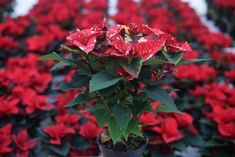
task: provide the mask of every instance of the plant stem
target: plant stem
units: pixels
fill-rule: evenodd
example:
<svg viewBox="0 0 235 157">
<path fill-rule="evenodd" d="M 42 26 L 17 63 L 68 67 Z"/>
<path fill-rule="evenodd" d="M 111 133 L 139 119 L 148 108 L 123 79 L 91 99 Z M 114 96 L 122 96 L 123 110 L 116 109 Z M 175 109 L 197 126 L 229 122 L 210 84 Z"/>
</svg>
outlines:
<svg viewBox="0 0 235 157">
<path fill-rule="evenodd" d="M 105 106 L 109 108 L 109 106 L 106 100 L 102 97 L 98 91 L 94 92 L 97 94 L 99 98 L 103 101 L 104 105 L 107 105 Z"/>
<path fill-rule="evenodd" d="M 91 64 L 90 58 L 89 55 L 90 57 L 89 53 L 86 58 L 87 58 L 88 62 L 88 65 L 90 69 L 92 74 L 94 74 L 95 73 Z"/>
</svg>

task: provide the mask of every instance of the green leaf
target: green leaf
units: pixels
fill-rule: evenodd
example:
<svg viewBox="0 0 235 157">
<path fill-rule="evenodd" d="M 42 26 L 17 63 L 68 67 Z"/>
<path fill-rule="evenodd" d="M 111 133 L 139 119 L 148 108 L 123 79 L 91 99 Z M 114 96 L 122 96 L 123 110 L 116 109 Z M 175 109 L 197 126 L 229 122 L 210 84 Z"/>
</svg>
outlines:
<svg viewBox="0 0 235 157">
<path fill-rule="evenodd" d="M 134 104 L 135 105 L 131 106 L 132 114 L 137 115 L 140 113 L 145 112 L 151 112 L 156 115 L 158 114 L 155 112 L 151 106 L 150 102 L 146 101 L 139 101 L 135 100 L 134 103 Z"/>
<path fill-rule="evenodd" d="M 195 147 L 199 147 L 204 148 L 205 147 L 207 143 L 202 137 L 203 136 L 195 136 L 191 134 L 189 134 L 185 136 L 184 140 L 192 146 Z"/>
<path fill-rule="evenodd" d="M 77 73 L 72 76 L 72 80 L 68 83 L 64 82 L 60 84 L 60 86 L 55 89 L 57 90 L 68 91 L 72 89 L 80 88 L 88 84 L 90 79 L 91 78 L 87 75 L 80 74 L 80 72 Z"/>
<path fill-rule="evenodd" d="M 89 94 L 86 92 L 82 93 L 80 93 L 80 94 L 76 96 L 76 98 L 72 101 L 66 104 L 65 107 L 70 107 L 75 106 L 79 104 L 80 105 L 85 105 L 89 99 Z"/>
<path fill-rule="evenodd" d="M 46 55 L 42 56 L 37 59 L 42 60 L 52 60 L 61 61 L 65 60 L 64 57 L 60 56 L 59 54 L 54 51 L 53 52 Z"/>
<path fill-rule="evenodd" d="M 114 114 L 114 116 L 120 129 L 122 129 L 127 126 L 127 125 L 129 122 L 131 118 L 131 112 L 129 108 L 126 108 L 119 104 L 115 104 L 112 108 L 112 110 Z"/>
<path fill-rule="evenodd" d="M 77 134 L 73 134 L 75 135 L 72 135 L 71 140 L 72 138 L 71 143 L 71 147 L 73 148 L 82 151 L 80 150 L 85 150 L 89 148 L 90 145 L 89 140 L 88 140 L 85 138 Z"/>
<path fill-rule="evenodd" d="M 186 151 L 187 146 L 186 145 L 184 142 L 180 141 L 176 142 L 174 142 L 171 144 L 173 148 L 177 149 L 182 152 Z"/>
<path fill-rule="evenodd" d="M 61 47 L 73 53 L 78 54 L 79 54 L 80 51 L 81 53 L 81 50 L 73 49 L 67 46 L 62 44 L 61 46 L 60 44 Z"/>
<path fill-rule="evenodd" d="M 129 122 L 127 127 L 126 128 L 125 132 L 123 134 L 124 137 L 127 141 L 128 136 L 132 133 L 138 136 L 143 137 L 143 134 L 140 129 L 138 125 L 138 120 L 139 122 L 138 118 L 132 118 L 130 122 Z"/>
<path fill-rule="evenodd" d="M 214 61 L 211 59 L 203 58 L 199 59 L 201 58 L 197 59 L 183 59 L 178 62 L 177 65 L 182 65 L 190 63 L 193 63 L 207 61 Z"/>
<path fill-rule="evenodd" d="M 147 87 L 147 95 L 151 98 L 156 101 L 160 101 L 162 103 L 172 111 L 181 113 L 177 108 L 172 99 L 165 90 L 164 90 L 159 86 L 151 86 Z"/>
<path fill-rule="evenodd" d="M 151 58 L 149 59 L 142 64 L 145 65 L 160 65 L 164 64 L 164 60 L 163 60 L 160 58 Z"/>
<path fill-rule="evenodd" d="M 122 66 L 128 73 L 137 78 L 138 77 L 141 70 L 142 64 L 143 59 L 138 57 L 139 58 L 134 58 L 134 60 L 129 64 L 128 64 L 125 62 L 121 64 Z"/>
<path fill-rule="evenodd" d="M 173 110 L 167 106 L 165 105 L 160 105 L 156 107 L 156 110 L 163 112 L 172 113 L 170 112 L 175 112 L 175 110 Z M 181 113 L 183 112 L 178 111 Z"/>
<path fill-rule="evenodd" d="M 66 62 L 62 61 L 61 61 L 57 63 L 51 68 L 51 71 L 53 71 L 61 68 L 66 66 L 70 66 L 70 64 Z"/>
<path fill-rule="evenodd" d="M 66 143 L 65 144 L 61 146 L 51 145 L 50 147 L 53 152 L 59 155 L 66 156 L 68 155 L 70 149 L 70 145 L 68 142 Z"/>
<path fill-rule="evenodd" d="M 108 124 L 109 118 L 110 120 L 111 113 L 109 108 L 105 107 L 105 105 L 101 104 L 97 104 L 95 105 L 90 107 L 90 109 L 94 114 L 94 115 L 96 118 L 97 122 L 99 126 L 99 127 L 103 127 L 107 122 Z"/>
<path fill-rule="evenodd" d="M 162 51 L 163 54 L 168 60 L 169 61 L 174 64 L 176 65 L 182 58 L 183 54 L 183 52 L 176 53 L 170 54 L 165 51 Z"/>
<path fill-rule="evenodd" d="M 77 66 L 78 65 L 73 62 L 64 58 L 64 57 L 60 55 L 54 51 L 53 52 L 46 55 L 42 56 L 37 59 L 42 60 L 50 60 L 61 61 L 66 62 L 66 63 L 71 65 L 77 67 Z"/>
<path fill-rule="evenodd" d="M 113 142 L 114 145 L 119 139 L 120 139 L 122 134 L 122 130 L 119 128 L 117 123 L 114 117 L 111 117 L 108 123 L 108 130 Z"/>
<path fill-rule="evenodd" d="M 113 85 L 114 85 L 120 81 L 122 79 L 119 77 L 117 77 L 110 73 L 104 70 L 100 72 L 95 74 L 90 81 L 89 86 L 89 92 L 91 93 L 98 90 L 104 89 Z"/>
</svg>

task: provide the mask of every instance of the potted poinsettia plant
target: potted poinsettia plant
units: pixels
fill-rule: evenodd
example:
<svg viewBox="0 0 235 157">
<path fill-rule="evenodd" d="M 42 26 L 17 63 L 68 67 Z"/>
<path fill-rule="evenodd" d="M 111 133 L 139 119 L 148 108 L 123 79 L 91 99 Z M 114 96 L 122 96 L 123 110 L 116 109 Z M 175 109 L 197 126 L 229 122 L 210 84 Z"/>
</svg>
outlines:
<svg viewBox="0 0 235 157">
<path fill-rule="evenodd" d="M 67 104 L 67 107 L 82 105 L 91 100 L 94 102 L 89 108 L 96 118 L 99 126 L 107 128 L 97 139 L 100 148 L 105 157 L 140 157 L 148 141 L 147 137 L 141 132 L 139 121 L 141 114 L 145 112 L 153 112 L 155 115 L 155 109 L 152 109 L 150 104 L 154 101 L 160 101 L 162 105 L 157 107 L 158 110 L 170 112 L 180 112 L 168 94 L 169 91 L 162 89 L 160 81 L 174 69 L 176 65 L 181 65 L 190 62 L 194 62 L 199 60 L 186 60 L 182 59 L 182 54 L 191 49 L 187 42 L 178 42 L 175 37 L 158 29 L 143 25 L 132 24 L 128 25 L 114 25 L 108 28 L 104 19 L 104 22 L 87 29 L 73 31 L 68 35 L 66 44 L 61 46 L 60 50 L 41 57 L 40 60 L 55 60 L 59 62 L 53 68 L 53 70 L 63 67 L 75 69 L 75 72 L 70 82 L 62 83 L 59 88 L 65 91 L 73 89 L 78 89 L 81 91 L 72 103 Z"/>
</svg>

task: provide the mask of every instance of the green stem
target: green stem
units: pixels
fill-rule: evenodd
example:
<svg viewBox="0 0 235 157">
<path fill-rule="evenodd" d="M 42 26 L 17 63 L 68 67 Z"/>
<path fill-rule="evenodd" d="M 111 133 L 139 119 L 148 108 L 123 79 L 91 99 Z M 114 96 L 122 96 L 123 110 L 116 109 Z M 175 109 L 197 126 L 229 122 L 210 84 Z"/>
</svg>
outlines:
<svg viewBox="0 0 235 157">
<path fill-rule="evenodd" d="M 106 100 L 102 97 L 98 91 L 94 92 L 97 94 L 99 98 L 103 101 L 104 105 L 106 105 L 107 108 L 109 108 L 109 106 Z"/>
<path fill-rule="evenodd" d="M 88 65 L 90 69 L 92 74 L 94 74 L 95 73 L 93 68 L 91 64 L 90 58 L 89 55 L 90 57 L 89 53 L 86 58 L 87 58 L 88 62 Z"/>
</svg>

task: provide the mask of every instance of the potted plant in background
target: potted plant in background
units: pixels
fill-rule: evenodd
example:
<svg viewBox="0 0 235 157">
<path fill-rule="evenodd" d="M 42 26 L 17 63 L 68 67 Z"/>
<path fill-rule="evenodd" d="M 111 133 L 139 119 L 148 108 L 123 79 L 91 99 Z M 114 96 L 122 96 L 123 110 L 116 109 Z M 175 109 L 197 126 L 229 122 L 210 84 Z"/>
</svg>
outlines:
<svg viewBox="0 0 235 157">
<path fill-rule="evenodd" d="M 72 31 L 67 38 L 67 43 L 61 46 L 60 51 L 51 53 L 47 55 L 40 57 L 41 60 L 54 60 L 59 61 L 53 68 L 53 70 L 63 67 L 75 69 L 75 72 L 70 82 L 61 84 L 59 88 L 67 91 L 75 88 L 81 91 L 73 101 L 66 106 L 71 107 L 78 104 L 82 105 L 89 101 L 94 102 L 87 109 L 92 111 L 100 127 L 107 128 L 97 139 L 100 149 L 105 157 L 139 157 L 143 154 L 144 148 L 148 141 L 147 137 L 141 132 L 139 121 L 141 114 L 145 112 L 152 112 L 156 114 L 155 110 L 149 105 L 154 101 L 160 101 L 162 105 L 158 106 L 157 110 L 169 112 L 180 112 L 168 94 L 169 90 L 165 90 L 161 87 L 161 83 L 165 75 L 169 75 L 174 69 L 176 65 L 180 65 L 191 62 L 200 61 L 204 59 L 190 60 L 182 59 L 183 53 L 191 49 L 187 42 L 179 42 L 172 36 L 158 29 L 143 25 L 129 24 L 131 25 L 115 25 L 108 28 L 104 19 L 103 23 L 96 25 L 89 29 Z"/>
</svg>

